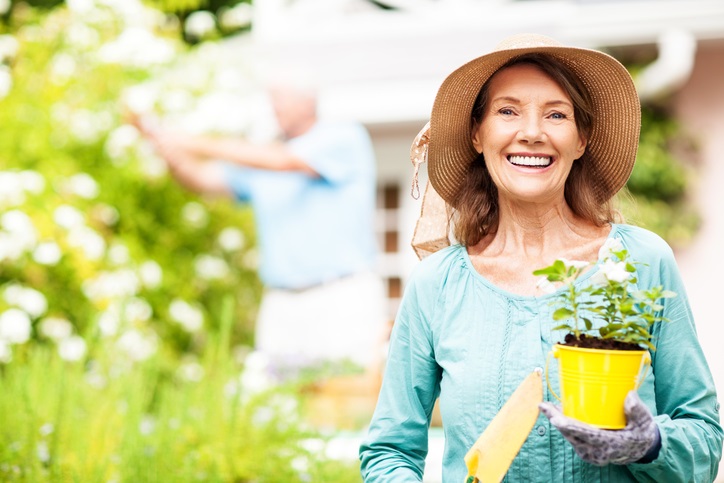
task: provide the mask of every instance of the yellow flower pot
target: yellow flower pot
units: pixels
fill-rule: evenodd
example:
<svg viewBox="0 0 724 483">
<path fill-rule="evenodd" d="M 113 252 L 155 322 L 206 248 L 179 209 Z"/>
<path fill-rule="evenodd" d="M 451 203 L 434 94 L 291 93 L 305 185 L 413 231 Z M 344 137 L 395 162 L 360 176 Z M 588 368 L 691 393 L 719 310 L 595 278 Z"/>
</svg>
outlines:
<svg viewBox="0 0 724 483">
<path fill-rule="evenodd" d="M 559 379 L 561 391 L 561 398 L 554 392 L 548 379 L 548 363 L 545 368 L 549 391 L 561 402 L 564 415 L 603 429 L 622 429 L 627 425 L 624 410 L 624 401 L 629 391 L 637 389 L 645 377 L 647 369 L 652 364 L 648 350 L 634 351 L 606 350 L 581 348 L 555 344 L 550 354 L 559 360 Z"/>
</svg>

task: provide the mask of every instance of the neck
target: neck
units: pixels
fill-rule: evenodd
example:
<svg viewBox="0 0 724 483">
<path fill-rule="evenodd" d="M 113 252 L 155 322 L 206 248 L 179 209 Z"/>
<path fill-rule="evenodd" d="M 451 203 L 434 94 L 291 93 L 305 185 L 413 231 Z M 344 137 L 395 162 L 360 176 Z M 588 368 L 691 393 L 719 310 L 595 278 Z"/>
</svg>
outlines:
<svg viewBox="0 0 724 483">
<path fill-rule="evenodd" d="M 308 132 L 315 125 L 317 121 L 316 117 L 308 117 L 300 120 L 292 126 L 286 130 L 284 134 L 287 139 L 292 139 L 300 136 Z"/>
<path fill-rule="evenodd" d="M 600 228 L 576 216 L 562 199 L 560 202 L 552 205 L 519 205 L 505 204 L 500 207 L 500 221 L 497 231 L 485 240 L 484 249 L 487 253 L 515 253 L 533 259 L 546 259 L 552 257 L 556 257 L 586 240 L 600 235 Z"/>
</svg>

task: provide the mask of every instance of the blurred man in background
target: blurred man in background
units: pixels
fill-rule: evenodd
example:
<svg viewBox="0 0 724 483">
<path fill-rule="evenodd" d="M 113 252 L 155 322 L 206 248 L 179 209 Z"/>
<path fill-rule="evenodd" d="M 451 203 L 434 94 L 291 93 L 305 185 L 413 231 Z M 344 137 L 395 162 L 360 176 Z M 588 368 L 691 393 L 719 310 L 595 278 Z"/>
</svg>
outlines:
<svg viewBox="0 0 724 483">
<path fill-rule="evenodd" d="M 259 274 L 266 287 L 256 324 L 255 347 L 277 370 L 296 369 L 331 361 L 348 360 L 368 368 L 379 360 L 384 332 L 383 294 L 381 281 L 374 272 L 377 248 L 374 233 L 375 187 L 375 159 L 369 135 L 361 124 L 354 122 L 328 122 L 318 118 L 316 92 L 307 85 L 290 83 L 288 79 L 283 83 L 275 82 L 268 90 L 281 136 L 280 142 L 258 144 L 241 139 L 191 135 L 163 128 L 142 117 L 135 118 L 134 123 L 166 162 L 171 173 L 182 186 L 199 193 L 229 196 L 241 203 L 250 203 L 254 211 L 261 261 Z"/>
</svg>

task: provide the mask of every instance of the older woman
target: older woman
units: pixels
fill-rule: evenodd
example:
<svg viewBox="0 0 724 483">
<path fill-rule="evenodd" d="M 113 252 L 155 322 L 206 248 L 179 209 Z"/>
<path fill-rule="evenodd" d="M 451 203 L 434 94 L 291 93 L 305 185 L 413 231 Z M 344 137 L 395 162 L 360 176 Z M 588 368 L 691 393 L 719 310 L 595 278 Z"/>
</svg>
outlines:
<svg viewBox="0 0 724 483">
<path fill-rule="evenodd" d="M 507 474 L 507 481 L 534 482 L 713 481 L 722 452 L 722 434 L 713 379 L 695 334 L 694 324 L 672 251 L 661 238 L 644 229 L 615 222 L 611 199 L 626 183 L 634 164 L 640 124 L 640 106 L 630 74 L 614 58 L 597 51 L 563 46 L 545 36 L 521 35 L 506 39 L 496 50 L 456 69 L 443 83 L 434 102 L 430 124 L 428 154 L 430 184 L 453 209 L 455 244 L 424 259 L 410 278 L 393 330 L 383 386 L 367 438 L 359 449 L 365 482 L 421 482 L 427 450 L 427 433 L 434 403 L 439 396 L 446 443 L 443 462 L 443 481 L 461 483 L 467 475 L 463 457 L 520 382 L 535 368 L 544 366 L 547 352 L 560 339 L 551 316 L 551 294 L 542 293 L 532 272 L 558 258 L 596 262 L 604 242 L 616 238 L 642 266 L 639 271 L 639 287 L 663 285 L 680 295 L 665 301 L 664 315 L 673 323 L 654 326 L 653 371 L 630 402 L 629 420 L 636 416 L 637 426 L 620 432 L 595 429 L 585 438 L 572 437 L 571 422 L 548 403 Z"/>
</svg>

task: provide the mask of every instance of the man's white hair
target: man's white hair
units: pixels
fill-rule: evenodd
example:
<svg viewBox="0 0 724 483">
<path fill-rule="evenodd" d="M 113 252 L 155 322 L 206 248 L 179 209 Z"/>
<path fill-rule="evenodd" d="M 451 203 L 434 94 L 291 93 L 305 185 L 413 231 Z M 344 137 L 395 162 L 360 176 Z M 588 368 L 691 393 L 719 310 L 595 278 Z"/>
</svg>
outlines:
<svg viewBox="0 0 724 483">
<path fill-rule="evenodd" d="M 319 81 L 313 70 L 306 66 L 302 66 L 289 64 L 284 64 L 268 68 L 262 78 L 266 88 L 272 90 L 276 89 L 290 91 L 313 99 L 317 98 L 319 90 Z"/>
</svg>

